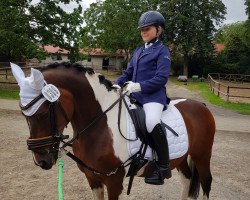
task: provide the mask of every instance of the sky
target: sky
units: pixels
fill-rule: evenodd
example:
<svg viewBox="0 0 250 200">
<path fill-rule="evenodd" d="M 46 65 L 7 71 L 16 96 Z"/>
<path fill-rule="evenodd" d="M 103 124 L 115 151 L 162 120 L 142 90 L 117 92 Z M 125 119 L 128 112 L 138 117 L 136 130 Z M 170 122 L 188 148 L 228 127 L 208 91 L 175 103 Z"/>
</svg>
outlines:
<svg viewBox="0 0 250 200">
<path fill-rule="evenodd" d="M 245 0 L 222 0 L 222 1 L 225 5 L 227 9 L 226 21 L 225 19 L 224 24 L 235 23 L 233 22 L 241 21 L 245 21 L 247 18 L 247 16 L 245 12 L 246 6 L 244 4 Z"/>
<path fill-rule="evenodd" d="M 233 23 L 239 21 L 245 21 L 247 18 L 245 11 L 246 6 L 244 4 L 245 0 L 222 0 L 222 1 L 225 5 L 227 9 L 226 19 L 224 20 L 223 24 L 228 24 Z M 82 0 L 82 3 L 81 3 L 84 10 L 89 7 L 90 4 L 94 2 L 96 2 L 96 0 Z M 71 11 L 75 6 L 74 2 L 73 4 L 67 5 L 60 5 L 67 11 Z M 32 2 L 36 3 L 40 0 L 34 0 Z"/>
</svg>

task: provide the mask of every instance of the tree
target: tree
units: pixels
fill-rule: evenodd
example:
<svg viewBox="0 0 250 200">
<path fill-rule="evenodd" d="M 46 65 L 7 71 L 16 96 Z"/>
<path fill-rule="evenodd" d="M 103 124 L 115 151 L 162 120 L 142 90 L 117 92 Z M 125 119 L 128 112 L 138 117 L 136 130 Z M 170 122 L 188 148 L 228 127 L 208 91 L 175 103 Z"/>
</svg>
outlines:
<svg viewBox="0 0 250 200">
<path fill-rule="evenodd" d="M 96 48 L 96 47 L 105 49 L 107 51 L 115 52 L 119 49 L 125 50 L 128 56 L 142 41 L 138 29 L 138 20 L 141 14 L 147 10 L 156 9 L 157 4 L 152 0 L 106 0 L 102 2 L 99 1 L 90 5 L 90 8 L 86 10 L 84 14 L 84 18 L 86 25 L 83 31 L 83 34 L 81 46 L 86 48 Z"/>
<path fill-rule="evenodd" d="M 249 73 L 250 71 L 250 61 L 249 57 L 250 51 L 250 45 L 249 20 L 248 20 L 244 22 L 239 22 L 223 26 L 218 32 L 215 38 L 215 41 L 224 44 L 226 48 L 224 53 L 226 58 L 226 63 L 231 64 L 235 64 L 230 66 L 233 67 L 237 69 L 233 69 L 239 73 Z"/>
<path fill-rule="evenodd" d="M 248 16 L 248 20 L 250 20 L 250 0 L 245 0 L 246 9 L 246 13 Z"/>
<path fill-rule="evenodd" d="M 246 21 L 244 22 L 238 22 L 231 24 L 225 25 L 221 28 L 219 29 L 214 38 L 215 42 L 224 44 L 224 45 L 228 46 L 229 44 L 233 39 L 233 38 L 237 38 L 242 41 L 240 42 L 249 47 L 250 47 L 250 39 L 248 36 L 248 32 L 247 25 Z"/>
<path fill-rule="evenodd" d="M 0 47 L 0 54 L 3 60 L 22 60 L 28 58 L 39 57 L 42 52 L 39 46 L 47 45 L 48 44 L 67 49 L 77 55 L 78 50 L 79 34 L 80 25 L 82 24 L 82 9 L 80 5 L 71 13 L 68 13 L 59 6 L 59 3 L 69 4 L 72 1 L 66 0 L 42 0 L 36 4 L 31 4 L 32 0 L 0 0 L 0 38 L 1 42 Z M 79 3 L 79 0 L 75 1 Z M 74 56 L 72 56 L 72 57 L 74 61 Z"/>
<path fill-rule="evenodd" d="M 169 0 L 162 4 L 160 8 L 167 20 L 167 32 L 171 33 L 167 35 L 168 39 L 173 46 L 173 50 L 175 50 L 182 54 L 183 62 L 184 74 L 188 76 L 188 65 L 190 56 L 197 55 L 205 61 L 209 57 L 213 54 L 213 43 L 212 45 L 213 34 L 216 30 L 215 28 L 215 24 L 219 25 L 222 21 L 226 12 L 225 7 L 221 0 L 213 0 L 209 1 L 205 0 Z"/>
<path fill-rule="evenodd" d="M 161 12 L 166 19 L 166 33 L 169 44 L 182 55 L 184 62 L 184 73 L 187 74 L 189 56 L 197 53 L 201 56 L 205 57 L 211 54 L 213 48 L 212 39 L 215 28 L 214 23 L 219 24 L 224 19 L 225 11 L 225 7 L 221 0 L 213 0 L 209 1 L 205 0 L 170 0 L 166 1 L 154 0 L 106 0 L 106 1 L 93 4 L 90 7 L 84 14 L 86 25 L 83 39 L 82 46 L 95 47 L 100 47 L 114 51 L 118 49 L 126 49 L 129 53 L 137 47 L 141 42 L 141 39 L 137 29 L 137 23 L 140 16 L 143 12 L 150 10 L 157 10 Z"/>
</svg>

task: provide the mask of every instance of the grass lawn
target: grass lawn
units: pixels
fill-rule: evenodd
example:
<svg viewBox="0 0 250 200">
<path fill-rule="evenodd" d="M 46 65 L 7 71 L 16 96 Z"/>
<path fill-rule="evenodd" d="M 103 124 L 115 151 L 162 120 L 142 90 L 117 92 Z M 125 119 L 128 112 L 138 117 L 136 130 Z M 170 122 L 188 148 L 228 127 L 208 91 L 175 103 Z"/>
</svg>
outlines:
<svg viewBox="0 0 250 200">
<path fill-rule="evenodd" d="M 19 90 L 13 89 L 0 89 L 0 98 L 5 99 L 19 99 Z"/>
<path fill-rule="evenodd" d="M 242 114 L 250 115 L 250 104 L 244 103 L 237 103 L 227 102 L 215 95 L 211 92 L 207 83 L 208 82 L 192 82 L 192 80 L 190 79 L 187 85 L 183 85 L 183 82 L 179 82 L 176 77 L 171 77 L 170 80 L 177 85 L 184 87 L 192 91 L 196 91 L 199 92 L 202 97 L 212 104 L 229 109 L 233 110 Z"/>
</svg>

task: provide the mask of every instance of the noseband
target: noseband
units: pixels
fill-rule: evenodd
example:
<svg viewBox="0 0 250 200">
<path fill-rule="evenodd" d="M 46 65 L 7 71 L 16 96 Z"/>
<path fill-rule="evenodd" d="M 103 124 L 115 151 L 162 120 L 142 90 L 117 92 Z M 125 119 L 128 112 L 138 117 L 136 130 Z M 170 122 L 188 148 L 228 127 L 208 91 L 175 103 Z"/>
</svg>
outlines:
<svg viewBox="0 0 250 200">
<path fill-rule="evenodd" d="M 34 151 L 38 151 L 39 148 L 47 146 L 50 146 L 49 152 L 58 152 L 58 149 L 59 143 L 65 139 L 67 139 L 70 137 L 67 135 L 63 135 L 63 134 L 59 132 L 56 119 L 56 115 L 55 111 L 56 109 L 56 105 L 60 110 L 64 117 L 66 121 L 66 127 L 69 122 L 69 121 L 68 117 L 59 100 L 58 100 L 54 102 L 49 102 L 49 111 L 48 109 L 50 119 L 51 131 L 52 135 L 50 136 L 38 138 L 31 138 L 27 139 L 27 143 L 28 149 Z M 22 111 L 28 109 L 32 106 L 43 97 L 43 94 L 41 94 L 35 98 L 29 103 L 25 106 L 22 106 L 21 103 L 19 104 Z M 29 117 L 25 115 L 27 122 L 28 122 L 29 122 Z M 30 124 L 28 123 L 29 129 L 30 129 Z"/>
</svg>

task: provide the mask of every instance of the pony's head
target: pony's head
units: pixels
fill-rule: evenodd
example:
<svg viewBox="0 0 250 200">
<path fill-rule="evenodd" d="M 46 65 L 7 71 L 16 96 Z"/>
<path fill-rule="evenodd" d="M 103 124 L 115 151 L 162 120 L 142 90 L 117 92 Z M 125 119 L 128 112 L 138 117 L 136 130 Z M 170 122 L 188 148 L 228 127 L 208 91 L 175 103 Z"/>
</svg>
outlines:
<svg viewBox="0 0 250 200">
<path fill-rule="evenodd" d="M 27 141 L 28 149 L 32 150 L 35 164 L 39 166 L 44 169 L 50 169 L 54 163 L 55 164 L 58 157 L 58 153 L 59 145 L 60 141 L 65 137 L 62 134 L 64 128 L 68 123 L 71 116 L 73 112 L 72 105 L 66 105 L 71 103 L 72 97 L 68 92 L 58 88 L 53 85 L 47 83 L 43 75 L 39 70 L 31 68 L 31 72 L 30 76 L 26 77 L 24 73 L 20 67 L 15 64 L 11 63 L 12 72 L 20 88 L 20 106 L 22 113 L 25 117 L 27 121 L 29 128 L 30 132 L 30 136 Z M 61 97 L 66 97 L 65 100 L 60 101 Z"/>
</svg>

